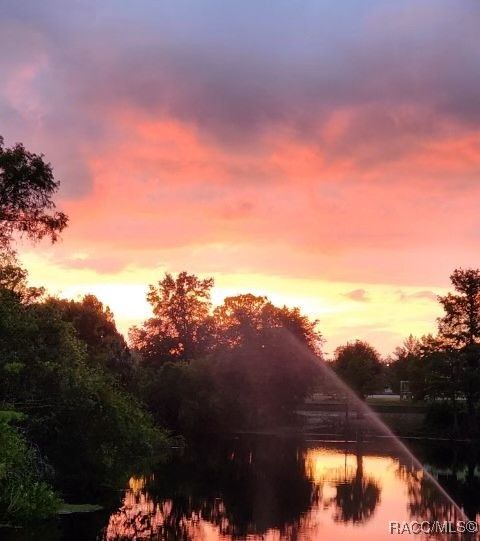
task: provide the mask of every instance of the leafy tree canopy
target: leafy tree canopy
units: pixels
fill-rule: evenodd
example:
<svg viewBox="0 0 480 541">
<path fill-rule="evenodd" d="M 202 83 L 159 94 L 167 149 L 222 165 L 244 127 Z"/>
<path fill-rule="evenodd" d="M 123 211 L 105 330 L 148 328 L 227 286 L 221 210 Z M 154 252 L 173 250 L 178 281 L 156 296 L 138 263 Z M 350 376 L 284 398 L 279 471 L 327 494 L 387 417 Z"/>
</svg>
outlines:
<svg viewBox="0 0 480 541">
<path fill-rule="evenodd" d="M 104 306 L 95 295 L 85 295 L 80 301 L 52 298 L 47 299 L 46 304 L 53 307 L 61 314 L 63 319 L 72 324 L 76 332 L 77 337 L 86 345 L 88 361 L 90 365 L 103 371 L 121 381 L 126 386 L 130 385 L 133 374 L 133 360 L 126 342 L 122 334 L 117 330 L 113 314 L 108 306 Z"/>
<path fill-rule="evenodd" d="M 264 296 L 257 296 L 250 294 L 244 294 L 225 298 L 223 304 L 214 310 L 213 316 L 217 343 L 231 347 L 235 347 L 246 341 L 259 340 L 268 331 L 274 329 L 283 329 L 289 333 L 316 354 L 320 354 L 321 350 L 322 337 L 317 329 L 318 321 L 312 321 L 301 313 L 298 308 L 276 307 Z"/>
<path fill-rule="evenodd" d="M 480 343 L 480 269 L 455 269 L 450 278 L 456 293 L 449 293 L 445 296 L 438 298 L 445 311 L 445 315 L 439 319 L 439 336 L 449 345 L 459 348 Z"/>
<path fill-rule="evenodd" d="M 4 140 L 0 136 L 0 246 L 4 249 L 10 247 L 15 233 L 24 234 L 29 238 L 36 241 L 48 236 L 53 242 L 57 240 L 59 233 L 67 226 L 68 218 L 64 213 L 56 211 L 52 197 L 57 191 L 60 183 L 54 179 L 52 166 L 44 161 L 43 155 L 37 155 L 26 150 L 22 144 L 17 144 L 10 148 L 4 148 Z"/>
<path fill-rule="evenodd" d="M 338 374 L 361 398 L 365 398 L 368 394 L 376 390 L 378 384 L 376 380 L 381 370 L 382 364 L 378 353 L 369 343 L 359 340 L 345 344 L 337 348 L 335 352 L 335 357 L 333 365 L 335 370 Z"/>
<path fill-rule="evenodd" d="M 153 308 L 154 317 L 146 321 L 142 327 L 131 329 L 130 338 L 135 348 L 139 349 L 146 360 L 162 364 L 170 360 L 190 360 L 204 353 L 209 336 L 209 316 L 211 305 L 210 293 L 214 283 L 213 278 L 201 279 L 194 275 L 182 272 L 175 277 L 168 273 L 155 285 L 150 285 L 147 299 Z"/>
</svg>

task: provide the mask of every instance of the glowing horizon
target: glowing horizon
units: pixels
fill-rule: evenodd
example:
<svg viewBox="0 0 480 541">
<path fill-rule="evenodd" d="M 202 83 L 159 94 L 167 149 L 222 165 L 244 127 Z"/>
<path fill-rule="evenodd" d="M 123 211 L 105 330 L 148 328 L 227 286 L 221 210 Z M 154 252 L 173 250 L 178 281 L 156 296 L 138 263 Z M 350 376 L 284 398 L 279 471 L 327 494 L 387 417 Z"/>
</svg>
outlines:
<svg viewBox="0 0 480 541">
<path fill-rule="evenodd" d="M 212 292 L 212 302 L 214 306 L 221 304 L 225 297 L 245 293 L 267 296 L 276 305 L 298 306 L 309 318 L 319 320 L 319 328 L 326 342 L 323 350 L 328 357 L 337 346 L 356 339 L 366 339 L 384 355 L 388 355 L 410 334 L 421 336 L 435 331 L 435 320 L 441 313 L 440 305 L 435 301 L 434 293 L 420 286 L 409 286 L 399 287 L 382 284 L 336 283 L 258 274 L 228 274 L 202 273 L 202 277 L 212 276 L 216 280 Z M 23 260 L 28 268 L 33 269 L 29 277 L 32 284 L 46 286 L 48 294 L 79 300 L 85 294 L 92 293 L 110 307 L 116 319 L 118 329 L 127 337 L 129 329 L 134 325 L 139 325 L 152 314 L 146 299 L 148 285 L 155 283 L 171 270 L 165 268 L 142 270 L 129 269 L 114 277 L 108 274 L 99 277 L 92 271 L 69 271 L 67 280 L 59 281 L 57 277 L 62 271 L 40 261 L 38 254 L 27 253 Z M 436 294 L 444 294 L 447 290 L 437 287 Z M 397 306 L 395 317 L 388 312 Z M 411 315 L 412 306 L 415 310 L 415 317 Z M 365 324 L 366 320 L 370 322 L 370 327 Z"/>
</svg>

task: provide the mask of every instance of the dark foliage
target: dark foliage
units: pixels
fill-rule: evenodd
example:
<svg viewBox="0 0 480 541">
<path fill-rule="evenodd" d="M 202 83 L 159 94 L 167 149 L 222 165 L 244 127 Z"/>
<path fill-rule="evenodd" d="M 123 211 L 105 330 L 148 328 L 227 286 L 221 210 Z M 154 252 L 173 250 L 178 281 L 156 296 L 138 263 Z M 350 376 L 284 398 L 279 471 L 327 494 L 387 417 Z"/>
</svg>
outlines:
<svg viewBox="0 0 480 541">
<path fill-rule="evenodd" d="M 369 394 L 378 389 L 379 383 L 378 378 L 381 372 L 382 368 L 380 357 L 377 351 L 367 343 L 359 340 L 357 340 L 336 349 L 333 365 L 335 371 L 357 394 L 357 395 L 363 399 Z"/>
<path fill-rule="evenodd" d="M 140 393 L 159 423 L 184 434 L 222 432 L 229 430 L 288 421 L 295 408 L 314 388 L 319 374 L 321 336 L 316 329 L 317 322 L 312 322 L 296 308 L 276 307 L 265 297 L 259 297 L 249 294 L 226 298 L 223 304 L 210 313 L 210 290 L 213 280 L 201 280 L 184 272 L 175 278 L 167 274 L 158 288 L 151 288 L 149 296 L 155 315 L 141 330 L 135 329 L 132 334 L 133 342 L 142 361 L 139 368 Z M 186 351 L 197 352 L 193 359 L 186 355 Z"/>
<path fill-rule="evenodd" d="M 134 376 L 134 362 L 127 344 L 122 334 L 117 330 L 113 314 L 109 308 L 104 306 L 94 295 L 87 295 L 80 301 L 51 298 L 47 299 L 46 305 L 51 306 L 61 314 L 63 320 L 72 324 L 76 332 L 77 338 L 86 345 L 88 364 L 92 367 L 98 369 L 122 383 L 126 387 L 131 387 Z"/>
<path fill-rule="evenodd" d="M 72 324 L 64 320 L 64 314 L 54 302 L 35 302 L 25 303 L 21 293 L 3 288 L 0 293 L 0 403 L 9 404 L 25 415 L 24 427 L 29 440 L 33 442 L 54 467 L 61 480 L 75 479 L 79 486 L 109 482 L 120 474 L 125 475 L 125 465 L 154 454 L 165 438 L 153 425 L 149 417 L 133 397 L 122 390 L 101 370 L 89 363 L 87 346 L 78 337 Z M 29 290 L 25 285 L 20 291 Z"/>
<path fill-rule="evenodd" d="M 53 241 L 57 240 L 59 233 L 67 226 L 68 218 L 64 213 L 56 211 L 52 197 L 59 188 L 59 182 L 54 179 L 52 168 L 50 164 L 45 162 L 42 155 L 37 155 L 26 150 L 22 144 L 17 144 L 11 148 L 5 148 L 3 138 L 0 137 L 0 246 L 4 249 L 11 245 L 15 233 L 26 234 L 31 240 L 38 240 L 48 236 Z"/>
</svg>

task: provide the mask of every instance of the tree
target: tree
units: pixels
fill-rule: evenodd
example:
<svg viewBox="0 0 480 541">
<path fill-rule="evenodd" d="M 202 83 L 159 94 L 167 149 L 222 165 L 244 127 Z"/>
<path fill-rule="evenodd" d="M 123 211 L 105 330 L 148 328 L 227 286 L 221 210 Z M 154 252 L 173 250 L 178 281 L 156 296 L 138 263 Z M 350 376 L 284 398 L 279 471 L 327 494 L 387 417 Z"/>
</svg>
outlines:
<svg viewBox="0 0 480 541">
<path fill-rule="evenodd" d="M 232 347 L 238 346 L 243 342 L 251 340 L 260 340 L 264 333 L 273 329 L 283 329 L 314 353 L 320 356 L 322 339 L 321 335 L 317 328 L 318 320 L 312 321 L 301 313 L 299 308 L 277 307 L 272 304 L 267 297 L 248 294 L 239 295 L 225 298 L 223 304 L 215 308 L 213 316 L 217 344 Z"/>
<path fill-rule="evenodd" d="M 403 379 L 409 382 L 409 389 L 414 400 L 424 400 L 427 394 L 431 397 L 438 396 L 439 389 L 434 387 L 432 378 L 428 377 L 431 371 L 431 366 L 434 361 L 444 361 L 440 357 L 441 348 L 439 340 L 431 335 L 423 336 L 420 340 L 410 335 L 404 342 L 402 346 L 397 347 L 389 361 L 387 371 L 388 378 L 387 379 L 388 383 L 395 392 L 400 392 L 400 383 Z"/>
<path fill-rule="evenodd" d="M 34 448 L 30 447 L 20 431 L 14 426 L 15 422 L 22 419 L 21 415 L 13 411 L 0 411 L 0 518 L 1 522 L 20 523 L 38 519 L 42 519 L 55 515 L 61 502 L 57 495 L 45 480 L 45 472 L 46 468 L 45 463 Z"/>
<path fill-rule="evenodd" d="M 148 363 L 142 363 L 140 370 L 139 387 L 143 399 L 159 425 L 188 437 L 197 439 L 207 437 L 224 432 L 233 420 L 229 415 L 225 415 L 221 393 L 212 372 L 213 364 L 206 359 L 200 359 L 195 362 L 177 361 L 166 362 L 159 367 Z"/>
<path fill-rule="evenodd" d="M 4 148 L 4 140 L 0 136 L 0 247 L 5 249 L 10 247 L 15 233 L 24 234 L 32 240 L 39 240 L 48 236 L 53 242 L 57 240 L 59 233 L 67 226 L 68 218 L 64 213 L 56 211 L 52 197 L 59 187 L 59 182 L 54 179 L 53 172 L 51 165 L 45 162 L 42 155 L 37 155 L 26 150 L 22 144 L 17 144 L 10 148 Z"/>
<path fill-rule="evenodd" d="M 252 294 L 243 294 L 225 298 L 223 304 L 215 308 L 213 315 L 214 319 L 214 325 L 216 336 L 216 343 L 231 347 L 237 346 L 245 339 L 257 337 L 267 325 L 265 314 L 266 308 L 269 303 L 268 299 L 263 296 L 256 296 Z"/>
<path fill-rule="evenodd" d="M 254 426 L 285 420 L 314 388 L 319 376 L 322 337 L 317 328 L 317 321 L 311 321 L 296 308 L 278 307 L 272 304 L 267 297 L 243 294 L 226 298 L 223 303 L 214 310 L 213 317 L 215 336 L 215 344 L 211 360 L 214 365 L 213 373 L 216 379 L 216 387 L 224 397 L 233 420 L 245 426 Z"/>
<path fill-rule="evenodd" d="M 465 396 L 470 425 L 472 429 L 475 425 L 475 410 L 480 398 L 480 269 L 455 269 L 450 278 L 456 292 L 438 298 L 445 311 L 445 315 L 439 319 L 439 336 L 443 341 L 443 346 L 450 354 L 452 361 L 452 369 L 456 377 L 451 381 L 451 385 L 457 384 L 461 393 Z"/>
<path fill-rule="evenodd" d="M 387 382 L 394 392 L 399 393 L 400 391 L 400 382 L 403 380 L 409 380 L 409 374 L 410 368 L 414 361 L 419 355 L 418 340 L 411 335 L 403 342 L 402 346 L 398 346 L 388 360 L 387 378 Z"/>
<path fill-rule="evenodd" d="M 201 279 L 194 275 L 182 272 L 175 277 L 168 273 L 157 285 L 150 285 L 147 300 L 151 304 L 154 316 L 145 322 L 142 328 L 133 328 L 130 334 L 131 341 L 145 360 L 161 364 L 171 360 L 189 361 L 204 353 L 208 344 L 211 305 L 210 292 L 214 282 L 212 278 Z"/>
<path fill-rule="evenodd" d="M 213 353 L 210 359 L 216 388 L 223 397 L 232 422 L 248 427 L 253 427 L 286 421 L 290 419 L 295 410 L 316 387 L 321 373 L 321 359 L 283 326 L 265 328 L 261 334 L 241 341 L 233 346 L 219 347 Z"/>
<path fill-rule="evenodd" d="M 0 287 L 0 403 L 25 414 L 24 428 L 26 436 L 49 460 L 62 479 L 74 477 L 81 484 L 105 482 L 126 474 L 125 468 L 134 459 L 153 456 L 158 445 L 166 442 L 165 434 L 155 428 L 149 414 L 145 412 L 133 396 L 121 389 L 98 367 L 89 362 L 87 345 L 79 339 L 73 326 L 54 302 L 37 302 L 25 303 L 17 292 Z"/>
<path fill-rule="evenodd" d="M 223 303 L 214 310 L 213 317 L 216 343 L 212 355 L 213 370 L 219 391 L 225 397 L 232 419 L 247 426 L 260 425 L 284 420 L 291 415 L 297 405 L 311 392 L 319 377 L 322 338 L 317 328 L 317 321 L 311 321 L 296 308 L 278 307 L 272 304 L 267 297 L 243 294 L 226 298 Z"/>
<path fill-rule="evenodd" d="M 460 349 L 480 343 L 480 269 L 455 269 L 450 278 L 457 294 L 449 293 L 445 296 L 440 296 L 439 301 L 442 305 L 446 315 L 439 319 L 439 334 L 447 344 L 457 349 Z"/>
<path fill-rule="evenodd" d="M 382 364 L 378 352 L 366 342 L 357 339 L 355 342 L 350 342 L 343 346 L 338 347 L 335 352 L 335 356 L 333 364 L 334 369 L 341 379 L 347 383 L 357 394 L 360 398 L 364 399 L 370 393 L 376 390 L 377 386 L 377 376 L 381 373 Z"/>
<path fill-rule="evenodd" d="M 28 304 L 42 297 L 45 291 L 43 288 L 29 286 L 27 281 L 28 275 L 27 271 L 21 267 L 15 253 L 10 250 L 0 251 L 0 289 L 16 297 L 22 304 Z"/>
<path fill-rule="evenodd" d="M 51 298 L 47 300 L 47 304 L 53 306 L 61 313 L 64 320 L 72 323 L 80 340 L 87 345 L 88 364 L 111 375 L 120 381 L 126 386 L 130 385 L 133 374 L 133 360 L 126 342 L 122 334 L 117 330 L 113 314 L 107 305 L 105 308 L 101 301 L 95 296 L 90 294 L 83 297 L 81 301 Z"/>
<path fill-rule="evenodd" d="M 168 277 L 163 286 L 167 291 L 155 296 L 155 306 L 160 306 L 156 313 L 162 316 L 160 324 L 153 319 L 133 334 L 134 343 L 146 360 L 159 360 L 162 365 L 159 370 L 155 362 L 142 362 L 139 370 L 144 401 L 148 404 L 158 420 L 175 430 L 192 433 L 192 428 L 201 426 L 208 430 L 223 430 L 227 424 L 229 429 L 245 426 L 253 426 L 285 419 L 315 386 L 320 370 L 320 349 L 321 336 L 316 327 L 317 321 L 311 321 L 296 308 L 276 307 L 267 298 L 248 294 L 226 298 L 223 304 L 215 309 L 212 317 L 208 310 L 210 281 L 201 283 L 201 297 L 193 293 L 185 299 L 182 293 L 182 312 L 190 313 L 189 302 L 192 306 L 195 333 L 189 341 L 194 344 L 192 357 L 182 359 L 178 352 L 178 325 L 172 323 L 171 299 L 175 308 L 179 302 L 176 281 Z M 196 363 L 187 363 L 193 357 Z"/>
</svg>

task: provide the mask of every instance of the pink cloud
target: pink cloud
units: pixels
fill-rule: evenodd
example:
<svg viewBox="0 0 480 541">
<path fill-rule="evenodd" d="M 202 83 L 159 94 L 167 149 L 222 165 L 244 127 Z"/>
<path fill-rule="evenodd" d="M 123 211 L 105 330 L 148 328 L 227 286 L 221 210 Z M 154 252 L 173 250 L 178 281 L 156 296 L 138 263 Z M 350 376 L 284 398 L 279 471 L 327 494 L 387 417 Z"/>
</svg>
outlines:
<svg viewBox="0 0 480 541">
<path fill-rule="evenodd" d="M 89 151 L 89 165 L 93 183 L 91 192 L 86 198 L 64 201 L 72 220 L 65 242 L 59 249 L 63 264 L 69 264 L 63 253 L 75 247 L 93 255 L 80 264 L 101 270 L 105 266 L 94 254 L 105 251 L 111 254 L 118 268 L 132 263 L 148 266 L 160 263 L 183 268 L 194 264 L 197 269 L 250 269 L 269 273 L 301 275 L 349 280 L 418 283 L 434 277 L 444 283 L 452 267 L 465 259 L 468 248 L 476 243 L 475 227 L 477 220 L 475 201 L 480 189 L 469 181 L 477 167 L 474 134 L 465 134 L 462 138 L 433 140 L 390 163 L 360 164 L 353 156 L 329 156 L 315 144 L 296 139 L 291 133 L 271 134 L 255 154 L 227 150 L 199 132 L 196 126 L 169 118 L 145 118 L 139 111 L 123 111 L 111 112 L 109 118 L 119 137 Z M 464 179 L 462 191 L 454 189 L 457 176 Z M 445 247 L 450 247 L 452 258 L 447 261 L 443 256 Z M 444 170 L 444 176 L 439 179 L 434 175 Z M 426 262 L 419 268 L 417 257 Z"/>
<path fill-rule="evenodd" d="M 249 269 L 265 273 L 353 281 L 430 285 L 445 284 L 454 265 L 474 265 L 480 225 L 476 205 L 479 196 L 480 150 L 480 111 L 476 94 L 480 77 L 473 45 L 477 36 L 478 8 L 451 9 L 447 3 L 386 5 L 381 2 L 339 10 L 313 5 L 296 13 L 295 24 L 289 7 L 279 4 L 275 19 L 262 9 L 252 18 L 246 8 L 190 9 L 173 18 L 161 4 L 127 15 L 131 30 L 126 36 L 123 17 L 112 18 L 107 10 L 78 6 L 59 20 L 56 4 L 48 1 L 38 8 L 20 10 L 12 3 L 6 7 L 0 35 L 4 76 L 0 106 L 8 143 L 18 139 L 36 151 L 45 151 L 62 183 L 62 203 L 72 220 L 63 243 L 49 253 L 63 265 L 113 273 L 129 265 L 178 267 L 204 271 Z M 80 261 L 70 256 L 77 251 L 86 254 Z M 431 31 L 433 23 L 442 33 Z"/>
</svg>

